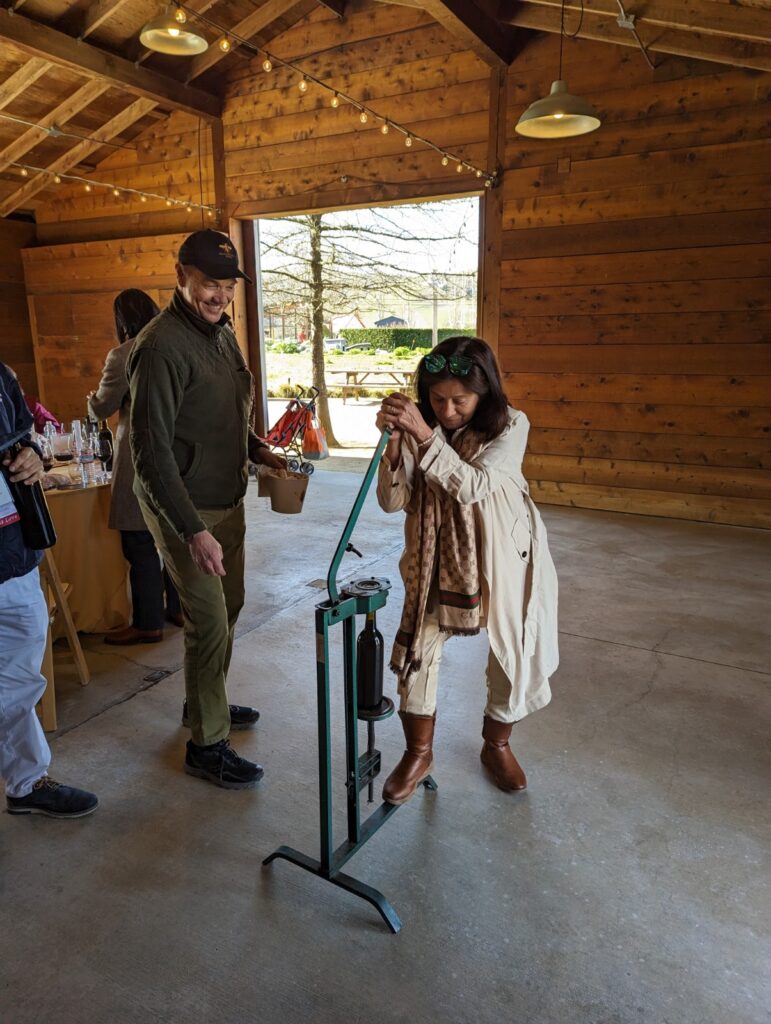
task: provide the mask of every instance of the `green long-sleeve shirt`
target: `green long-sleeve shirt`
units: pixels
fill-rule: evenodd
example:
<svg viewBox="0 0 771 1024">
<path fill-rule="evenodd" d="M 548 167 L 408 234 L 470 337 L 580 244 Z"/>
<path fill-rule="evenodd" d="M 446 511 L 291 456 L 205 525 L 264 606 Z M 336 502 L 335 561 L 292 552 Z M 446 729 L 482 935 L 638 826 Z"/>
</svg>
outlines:
<svg viewBox="0 0 771 1024">
<path fill-rule="evenodd" d="M 214 326 L 196 315 L 177 290 L 167 308 L 138 334 L 128 365 L 131 399 L 130 442 L 135 471 L 134 491 L 185 540 L 206 528 L 197 510 L 232 507 L 244 497 L 248 480 L 247 457 L 255 458 L 256 449 L 263 446 L 249 426 L 254 381 L 244 361 L 226 315 Z"/>
</svg>

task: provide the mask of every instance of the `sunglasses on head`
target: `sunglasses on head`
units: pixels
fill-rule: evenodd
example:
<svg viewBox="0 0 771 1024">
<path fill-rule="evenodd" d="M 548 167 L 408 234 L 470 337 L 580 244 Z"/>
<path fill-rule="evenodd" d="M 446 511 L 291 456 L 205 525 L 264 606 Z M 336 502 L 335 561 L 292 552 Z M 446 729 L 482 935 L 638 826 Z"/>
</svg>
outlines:
<svg viewBox="0 0 771 1024">
<path fill-rule="evenodd" d="M 441 353 L 425 355 L 424 361 L 424 365 L 427 371 L 432 374 L 436 374 L 448 369 L 451 374 L 456 376 L 463 377 L 467 376 L 471 370 L 474 364 L 473 359 L 468 356 L 457 354 L 446 357 Z"/>
</svg>

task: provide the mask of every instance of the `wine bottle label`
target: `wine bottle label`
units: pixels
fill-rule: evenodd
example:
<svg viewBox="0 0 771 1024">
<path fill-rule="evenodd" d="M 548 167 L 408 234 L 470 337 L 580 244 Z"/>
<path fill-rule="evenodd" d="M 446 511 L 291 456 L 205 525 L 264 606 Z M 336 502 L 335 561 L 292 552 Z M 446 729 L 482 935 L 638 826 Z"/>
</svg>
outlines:
<svg viewBox="0 0 771 1024">
<path fill-rule="evenodd" d="M 0 529 L 18 521 L 19 523 L 20 518 L 6 481 L 4 474 L 0 473 Z"/>
</svg>

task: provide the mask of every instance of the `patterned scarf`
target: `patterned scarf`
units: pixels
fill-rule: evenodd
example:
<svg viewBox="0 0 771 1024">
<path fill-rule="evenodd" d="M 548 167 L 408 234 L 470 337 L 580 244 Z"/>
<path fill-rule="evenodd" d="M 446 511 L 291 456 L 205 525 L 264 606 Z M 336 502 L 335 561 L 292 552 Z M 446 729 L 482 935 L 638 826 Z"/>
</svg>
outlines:
<svg viewBox="0 0 771 1024">
<path fill-rule="evenodd" d="M 474 635 L 479 632 L 481 591 L 477 552 L 473 506 L 458 503 L 446 491 L 428 484 L 423 473 L 416 469 L 414 491 L 418 530 L 416 550 L 411 553 L 405 579 L 405 598 L 400 625 L 392 651 L 390 666 L 399 678 L 399 685 L 403 686 L 411 675 L 421 667 L 423 653 L 423 625 L 428 597 L 435 572 L 438 536 L 439 588 L 439 626 L 441 631 L 453 635 Z M 463 461 L 470 462 L 477 454 L 482 443 L 478 434 L 467 429 L 451 443 Z"/>
</svg>

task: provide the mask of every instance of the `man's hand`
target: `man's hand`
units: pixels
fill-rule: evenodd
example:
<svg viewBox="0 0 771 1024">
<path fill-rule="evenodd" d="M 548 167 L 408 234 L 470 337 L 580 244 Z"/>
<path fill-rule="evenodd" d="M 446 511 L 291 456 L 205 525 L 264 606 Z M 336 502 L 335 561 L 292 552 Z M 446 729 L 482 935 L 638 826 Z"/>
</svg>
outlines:
<svg viewBox="0 0 771 1024">
<path fill-rule="evenodd" d="M 287 469 L 287 459 L 276 454 L 266 447 L 260 447 L 255 454 L 255 458 L 253 461 L 274 469 Z"/>
<path fill-rule="evenodd" d="M 11 480 L 16 483 L 24 483 L 30 486 L 44 478 L 44 469 L 42 461 L 33 448 L 24 447 L 12 462 L 10 452 L 5 452 L 2 462 L 5 466 L 9 467 Z"/>
<path fill-rule="evenodd" d="M 226 575 L 222 559 L 222 547 L 208 530 L 204 530 L 193 535 L 188 544 L 192 559 L 200 571 L 207 575 L 222 577 Z"/>
</svg>

